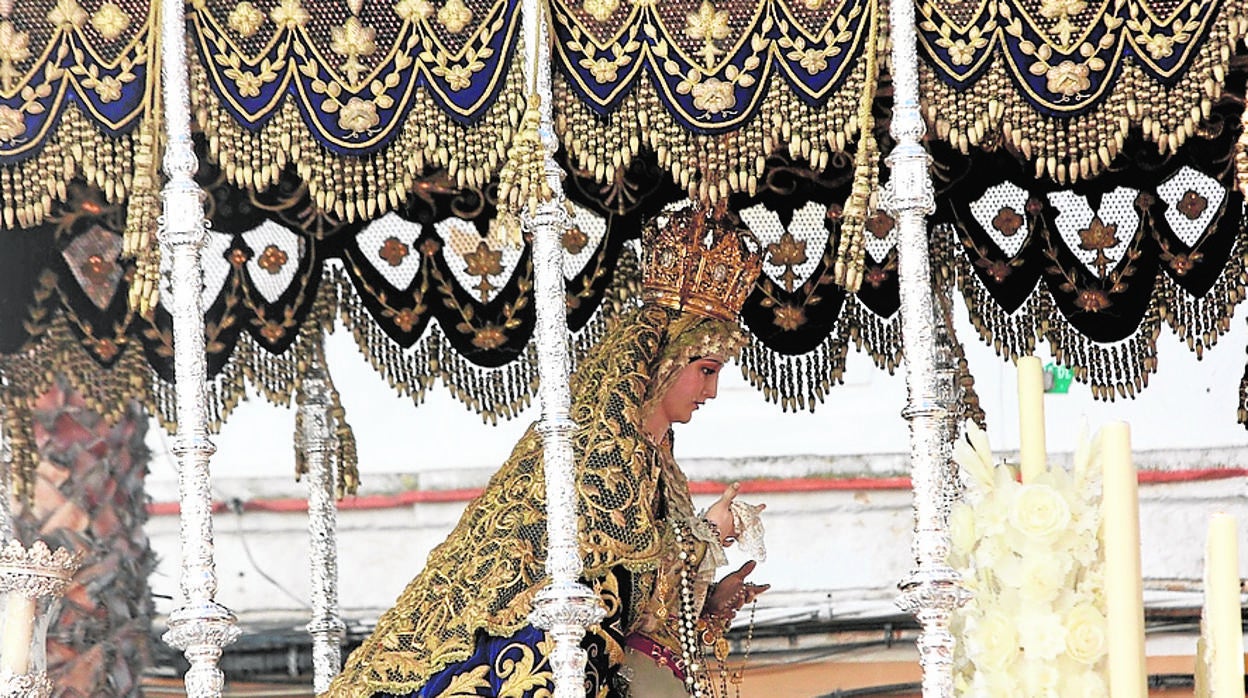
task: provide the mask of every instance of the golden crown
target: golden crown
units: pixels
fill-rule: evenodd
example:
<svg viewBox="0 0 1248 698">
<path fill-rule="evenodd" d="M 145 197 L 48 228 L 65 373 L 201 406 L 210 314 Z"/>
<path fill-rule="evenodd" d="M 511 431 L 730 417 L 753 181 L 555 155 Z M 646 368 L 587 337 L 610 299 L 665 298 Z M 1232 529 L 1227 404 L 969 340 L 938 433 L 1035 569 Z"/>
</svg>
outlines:
<svg viewBox="0 0 1248 698">
<path fill-rule="evenodd" d="M 731 224 L 722 207 L 714 210 L 697 205 L 669 214 L 665 225 L 649 225 L 643 234 L 644 278 L 644 299 L 665 307 L 723 320 L 735 320 L 762 267 L 759 243 L 750 233 Z"/>
</svg>

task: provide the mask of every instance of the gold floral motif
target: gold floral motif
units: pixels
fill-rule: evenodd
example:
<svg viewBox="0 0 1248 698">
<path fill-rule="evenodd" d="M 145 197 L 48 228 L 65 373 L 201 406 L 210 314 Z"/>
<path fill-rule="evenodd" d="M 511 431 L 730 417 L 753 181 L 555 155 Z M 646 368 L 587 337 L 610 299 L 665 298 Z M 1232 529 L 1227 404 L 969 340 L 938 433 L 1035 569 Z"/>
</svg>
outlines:
<svg viewBox="0 0 1248 698">
<path fill-rule="evenodd" d="M 609 83 L 617 81 L 619 64 L 616 61 L 601 57 L 593 60 L 586 58 L 582 58 L 579 62 L 582 67 L 587 68 L 596 80 L 601 83 Z"/>
<path fill-rule="evenodd" d="M 807 241 L 796 239 L 791 232 L 785 231 L 777 242 L 768 244 L 766 248 L 768 263 L 785 268 L 781 278 L 785 285 L 786 291 L 792 292 L 796 276 L 794 268 L 806 262 L 808 258 L 806 252 Z"/>
<path fill-rule="evenodd" d="M 120 99 L 122 94 L 122 82 L 115 76 L 108 75 L 99 79 L 94 87 L 96 93 L 102 102 L 108 103 Z"/>
<path fill-rule="evenodd" d="M 341 67 L 352 84 L 358 82 L 361 74 L 366 71 L 365 66 L 359 61 L 359 57 L 372 55 L 376 51 L 375 34 L 375 29 L 363 25 L 355 16 L 348 18 L 344 24 L 331 30 L 331 50 L 347 59 Z"/>
<path fill-rule="evenodd" d="M 261 87 L 264 83 L 259 76 L 248 71 L 240 71 L 233 75 L 227 75 L 232 77 L 240 95 L 244 97 L 255 97 L 259 95 Z"/>
<path fill-rule="evenodd" d="M 20 75 L 16 66 L 30 57 L 28 34 L 18 30 L 12 22 L 4 21 L 0 23 L 0 85 L 11 90 L 16 80 Z"/>
<path fill-rule="evenodd" d="M 458 34 L 464 30 L 473 19 L 473 13 L 463 0 L 448 0 L 437 13 L 437 18 L 450 34 Z"/>
<path fill-rule="evenodd" d="M 804 314 L 804 310 L 800 307 L 788 304 L 775 306 L 774 313 L 773 324 L 785 331 L 794 331 L 806 323 L 806 318 Z"/>
<path fill-rule="evenodd" d="M 801 50 L 790 53 L 789 58 L 798 60 L 799 65 L 805 69 L 810 75 L 814 75 L 826 69 L 828 65 L 828 58 L 831 52 L 835 51 L 840 52 L 837 47 L 831 46 L 821 49 L 817 49 L 813 47 L 808 47 Z"/>
<path fill-rule="evenodd" d="M 81 28 L 89 18 L 88 14 L 76 0 L 58 0 L 57 5 L 45 16 L 48 22 L 60 28 Z"/>
<path fill-rule="evenodd" d="M 22 136 L 26 130 L 24 119 L 20 112 L 12 108 L 5 105 L 0 105 L 0 143 L 8 143 L 13 141 Z"/>
<path fill-rule="evenodd" d="M 1086 289 L 1079 292 L 1076 296 L 1074 302 L 1077 307 L 1086 312 L 1095 313 L 1107 309 L 1113 305 L 1108 296 L 1102 291 L 1094 289 Z"/>
<path fill-rule="evenodd" d="M 358 97 L 352 97 L 340 110 L 338 121 L 338 126 L 343 130 L 356 134 L 365 133 L 378 125 L 380 120 L 375 103 Z"/>
<path fill-rule="evenodd" d="M 310 19 L 310 15 L 304 8 L 300 0 L 283 0 L 270 12 L 270 19 L 281 28 L 289 29 L 304 27 Z"/>
<path fill-rule="evenodd" d="M 487 243 L 483 240 L 478 245 L 475 251 L 464 255 L 464 259 L 467 263 L 466 272 L 473 276 L 478 276 L 482 279 L 476 288 L 480 291 L 482 303 L 488 302 L 490 292 L 495 288 L 489 281 L 487 277 L 500 274 L 502 270 L 501 262 L 502 252 L 491 250 Z"/>
<path fill-rule="evenodd" d="M 581 229 L 578 225 L 573 224 L 566 227 L 561 238 L 561 243 L 563 248 L 571 255 L 576 255 L 580 253 L 589 242 L 589 238 Z"/>
<path fill-rule="evenodd" d="M 619 8 L 620 4 L 619 0 L 583 0 L 582 8 L 585 12 L 594 18 L 597 22 L 606 22 L 615 12 Z"/>
<path fill-rule="evenodd" d="M 1046 78 L 1046 87 L 1050 92 L 1068 97 L 1075 97 L 1090 88 L 1089 65 L 1076 63 L 1070 60 L 1066 60 L 1057 65 L 1049 67 L 1044 71 Z M 1044 65 L 1039 62 L 1033 66 L 1033 73 L 1035 67 Z"/>
<path fill-rule="evenodd" d="M 1012 208 L 1007 206 L 1001 208 L 998 213 L 994 218 L 992 222 L 993 227 L 1007 237 L 1011 237 L 1018 233 L 1024 222 L 1023 217 Z"/>
<path fill-rule="evenodd" d="M 459 91 L 470 86 L 473 73 L 469 68 L 461 64 L 456 64 L 450 66 L 435 68 L 434 73 L 444 78 L 447 82 L 449 88 L 453 91 Z"/>
<path fill-rule="evenodd" d="M 390 236 L 384 242 L 378 252 L 379 257 L 392 267 L 398 267 L 409 254 L 409 247 L 396 237 Z"/>
<path fill-rule="evenodd" d="M 1175 36 L 1157 33 L 1149 35 L 1145 40 L 1145 46 L 1151 57 L 1155 59 L 1161 59 L 1166 58 L 1173 54 L 1175 42 Z"/>
<path fill-rule="evenodd" d="M 1189 189 L 1184 194 L 1176 206 L 1177 210 L 1190 220 L 1195 220 L 1199 218 L 1207 208 L 1209 203 L 1207 199 L 1196 191 Z"/>
<path fill-rule="evenodd" d="M 717 42 L 726 38 L 730 35 L 729 21 L 730 17 L 728 11 L 718 10 L 710 0 L 703 0 L 697 12 L 687 14 L 685 32 L 686 36 L 692 40 L 704 42 L 700 53 L 708 68 L 712 67 L 716 58 L 724 53 L 718 46 Z"/>
<path fill-rule="evenodd" d="M 1086 0 L 1043 0 L 1040 9 L 1040 14 L 1046 18 L 1056 21 L 1049 31 L 1059 37 L 1062 45 L 1065 46 L 1071 44 L 1071 36 L 1075 33 L 1075 28 L 1070 18 L 1083 12 L 1087 6 Z"/>
<path fill-rule="evenodd" d="M 1112 249 L 1120 243 L 1117 233 L 1117 226 L 1113 224 L 1105 225 L 1098 215 L 1094 215 L 1088 228 L 1079 231 L 1080 242 L 1079 248 L 1086 251 L 1094 251 L 1096 255 L 1094 262 L 1100 277 L 1105 278 L 1107 266 L 1113 261 L 1104 253 L 1108 249 Z"/>
<path fill-rule="evenodd" d="M 251 2 L 246 0 L 238 3 L 228 16 L 228 26 L 244 38 L 250 38 L 258 32 L 266 20 L 265 15 Z"/>
<path fill-rule="evenodd" d="M 116 41 L 131 24 L 131 18 L 120 6 L 113 2 L 105 2 L 91 15 L 91 24 L 100 35 L 107 41 Z"/>
<path fill-rule="evenodd" d="M 694 106 L 710 114 L 718 114 L 732 109 L 736 104 L 736 97 L 733 84 L 728 82 L 722 81 L 715 77 L 711 77 L 705 81 L 692 85 L 690 90 L 694 98 Z"/>
<path fill-rule="evenodd" d="M 492 324 L 488 324 L 474 330 L 474 335 L 471 342 L 475 347 L 486 350 L 496 349 L 506 343 L 508 337 L 502 328 Z"/>
<path fill-rule="evenodd" d="M 427 19 L 433 15 L 435 11 L 429 0 L 401 0 L 393 6 L 396 14 L 405 21 L 415 21 L 418 19 Z"/>
<path fill-rule="evenodd" d="M 275 245 L 269 244 L 263 251 L 258 259 L 257 264 L 260 268 L 272 275 L 278 274 L 289 260 L 287 253 Z"/>
</svg>

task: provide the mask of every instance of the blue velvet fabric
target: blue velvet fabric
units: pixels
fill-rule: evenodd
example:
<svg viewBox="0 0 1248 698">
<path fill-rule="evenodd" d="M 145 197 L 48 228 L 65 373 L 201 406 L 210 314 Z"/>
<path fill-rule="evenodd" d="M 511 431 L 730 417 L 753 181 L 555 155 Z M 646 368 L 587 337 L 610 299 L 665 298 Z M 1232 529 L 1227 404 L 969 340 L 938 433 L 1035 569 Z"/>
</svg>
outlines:
<svg viewBox="0 0 1248 698">
<path fill-rule="evenodd" d="M 547 695 L 554 690 L 553 675 L 545 650 L 549 650 L 544 631 L 530 626 L 526 626 L 512 636 L 498 637 L 482 634 L 478 636 L 474 653 L 467 659 L 452 664 L 433 675 L 423 687 L 412 693 L 401 696 L 385 693 L 376 694 L 373 698 L 437 698 L 454 685 L 457 689 L 447 694 L 459 697 L 472 696 L 486 698 L 505 695 L 511 698 L 532 698 L 537 694 Z M 601 638 L 591 635 L 582 643 L 590 656 L 586 674 L 586 698 L 610 698 L 616 694 L 607 689 L 609 674 L 613 673 L 605 660 Z"/>
</svg>

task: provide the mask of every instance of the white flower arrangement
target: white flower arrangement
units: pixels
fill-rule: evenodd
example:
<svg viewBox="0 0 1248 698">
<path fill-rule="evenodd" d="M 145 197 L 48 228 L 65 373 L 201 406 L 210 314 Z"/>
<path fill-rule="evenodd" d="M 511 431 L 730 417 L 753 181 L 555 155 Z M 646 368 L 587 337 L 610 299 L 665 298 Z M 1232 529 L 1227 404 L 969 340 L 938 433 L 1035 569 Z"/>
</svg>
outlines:
<svg viewBox="0 0 1248 698">
<path fill-rule="evenodd" d="M 955 687 L 958 695 L 979 698 L 1090 698 L 1107 696 L 1106 669 L 1107 631 L 1100 531 L 1098 448 L 1081 435 L 1072 470 L 1052 466 L 1028 484 L 1020 483 L 1014 465 L 994 463 L 986 434 L 972 423 L 967 425 L 967 438 L 956 445 L 953 456 L 967 480 L 966 500 L 955 504 L 950 513 L 950 562 L 973 597 L 954 614 L 952 629 L 958 641 L 955 652 Z"/>
</svg>

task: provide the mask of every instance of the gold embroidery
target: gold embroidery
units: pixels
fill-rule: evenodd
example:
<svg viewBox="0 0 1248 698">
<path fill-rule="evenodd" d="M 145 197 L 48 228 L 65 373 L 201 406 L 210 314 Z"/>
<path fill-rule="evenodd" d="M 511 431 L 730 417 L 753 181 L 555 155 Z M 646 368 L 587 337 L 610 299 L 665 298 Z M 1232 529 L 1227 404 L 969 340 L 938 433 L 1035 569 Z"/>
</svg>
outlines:
<svg viewBox="0 0 1248 698">
<path fill-rule="evenodd" d="M 457 34 L 463 31 L 473 19 L 473 11 L 461 0 L 448 0 L 437 13 L 437 17 L 450 34 Z"/>
<path fill-rule="evenodd" d="M 46 16 L 47 21 L 56 26 L 69 29 L 81 28 L 86 22 L 88 18 L 88 14 L 76 0 L 58 0 L 57 4 Z"/>
<path fill-rule="evenodd" d="M 549 668 L 547 658 L 543 657 L 539 663 L 532 648 L 522 643 L 513 643 L 505 648 L 499 655 L 502 659 L 496 663 L 495 669 L 498 676 L 504 680 L 498 694 L 499 698 L 522 698 L 529 689 L 553 684 L 553 673 Z M 534 691 L 533 698 L 547 697 L 551 695 L 548 689 Z M 514 654 L 518 649 L 521 657 L 515 658 L 508 656 Z"/>
<path fill-rule="evenodd" d="M 266 20 L 265 15 L 253 3 L 246 1 L 237 4 L 227 17 L 229 27 L 245 38 L 253 37 L 263 25 Z"/>
<path fill-rule="evenodd" d="M 283 28 L 289 29 L 302 28 L 310 19 L 310 14 L 304 9 L 300 0 L 283 0 L 270 12 L 270 17 L 274 23 Z"/>
<path fill-rule="evenodd" d="M 104 2 L 91 17 L 91 24 L 106 41 L 116 41 L 131 24 L 131 17 L 114 2 Z"/>
<path fill-rule="evenodd" d="M 445 690 L 439 693 L 436 698 L 474 698 L 480 695 L 476 689 L 483 688 L 488 689 L 490 685 L 487 675 L 490 667 L 486 665 L 481 665 L 468 672 L 457 674 L 451 681 Z"/>
<path fill-rule="evenodd" d="M 373 28 L 362 25 L 358 18 L 352 16 L 347 19 L 344 24 L 331 30 L 331 50 L 347 59 L 340 67 L 346 74 L 350 83 L 358 83 L 361 74 L 367 70 L 358 58 L 370 56 L 376 51 L 375 32 Z"/>
<path fill-rule="evenodd" d="M 2 21 L 0 25 L 0 84 L 7 90 L 11 90 L 19 76 L 18 65 L 30 57 L 29 44 L 29 35 L 16 29 L 15 25 L 9 21 Z M 21 131 L 13 136 L 21 135 L 25 129 L 23 124 Z M 0 137 L 0 140 L 12 140 L 6 139 Z"/>
</svg>

